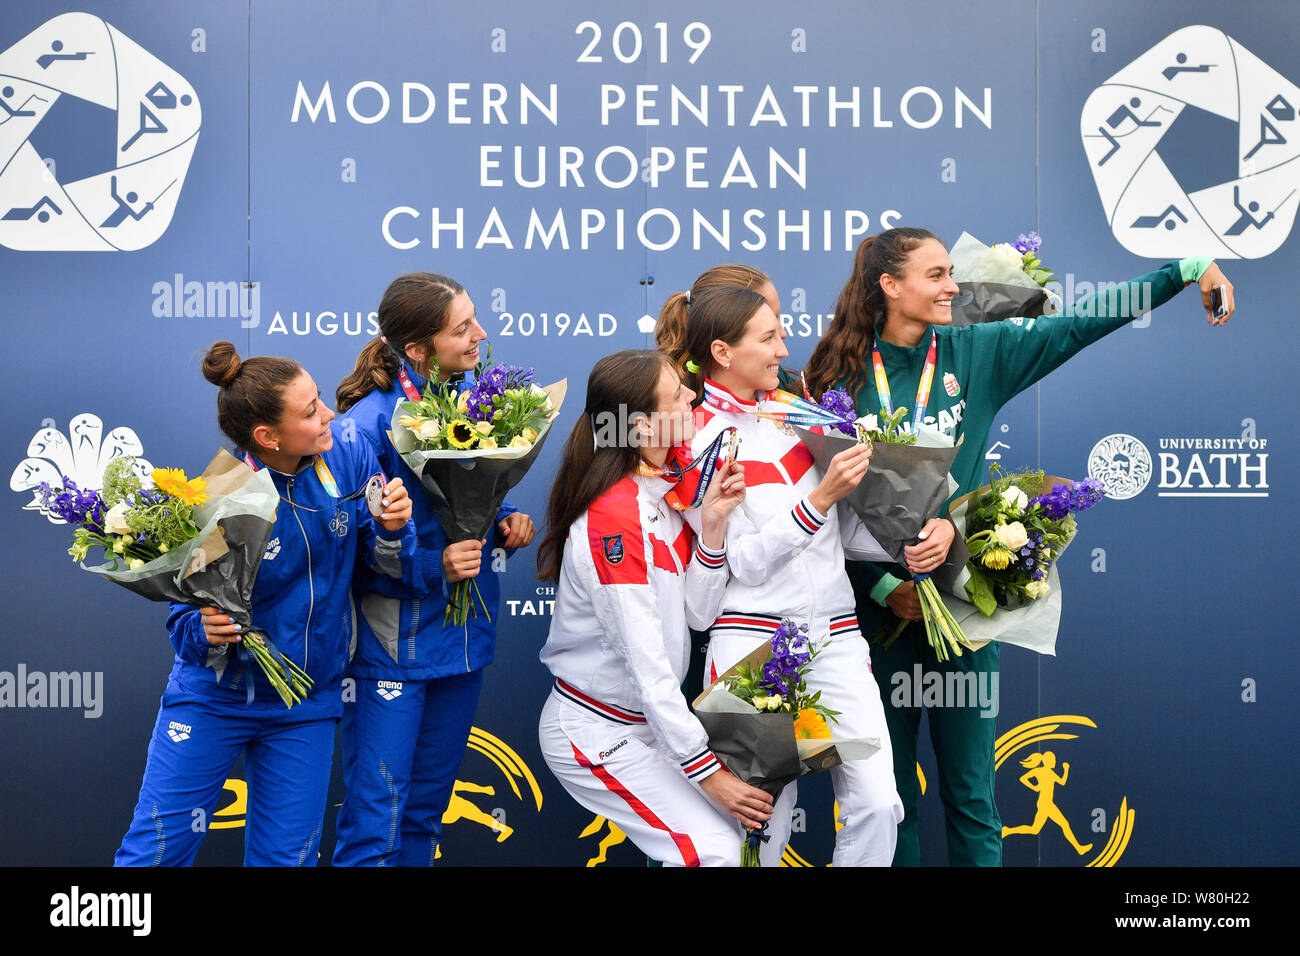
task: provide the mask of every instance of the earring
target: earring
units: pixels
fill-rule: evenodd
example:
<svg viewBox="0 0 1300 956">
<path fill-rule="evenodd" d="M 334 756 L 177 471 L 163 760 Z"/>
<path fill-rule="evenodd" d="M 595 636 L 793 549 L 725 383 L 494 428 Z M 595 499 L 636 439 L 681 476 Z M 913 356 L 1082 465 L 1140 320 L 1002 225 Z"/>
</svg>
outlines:
<svg viewBox="0 0 1300 956">
<path fill-rule="evenodd" d="M 276 452 L 280 451 L 280 447 L 278 444 L 275 446 L 275 450 Z"/>
<path fill-rule="evenodd" d="M 730 362 L 727 362 L 723 364 L 724 371 L 730 368 Z"/>
</svg>

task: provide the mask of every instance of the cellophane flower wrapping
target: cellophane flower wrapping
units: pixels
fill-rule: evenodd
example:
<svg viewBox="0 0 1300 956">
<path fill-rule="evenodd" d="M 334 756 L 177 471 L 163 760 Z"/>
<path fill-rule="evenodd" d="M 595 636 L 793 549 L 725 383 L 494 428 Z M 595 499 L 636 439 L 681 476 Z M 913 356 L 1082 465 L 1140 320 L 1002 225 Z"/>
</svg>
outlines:
<svg viewBox="0 0 1300 956">
<path fill-rule="evenodd" d="M 1042 654 L 1054 656 L 1062 609 L 1062 588 L 1057 566 L 1061 557 L 1078 532 L 1074 527 L 1068 536 L 1052 544 L 1050 562 L 1032 578 L 1042 595 L 1036 599 L 1013 590 L 1001 593 L 993 614 L 987 616 L 973 602 L 967 586 L 973 576 L 967 567 L 942 590 L 945 603 L 972 643 L 981 646 L 991 640 L 1023 647 Z M 1032 479 L 1033 483 L 1024 492 L 1026 505 L 1042 500 L 1048 514 L 1059 519 L 1069 514 L 1068 504 L 1075 503 L 1080 496 L 1090 499 L 1083 507 L 1089 507 L 1102 497 L 1100 486 L 1092 487 L 1089 481 L 1075 482 L 1055 475 L 1007 475 L 1011 480 Z M 973 519 L 980 503 L 994 490 L 991 483 L 953 501 L 948 512 L 963 540 L 976 532 Z M 1080 489 L 1073 496 L 1076 501 L 1055 502 L 1064 489 Z M 1033 549 L 1033 541 L 1028 541 L 1025 550 Z M 1072 492 L 1064 491 L 1064 498 L 1069 499 Z"/>
<path fill-rule="evenodd" d="M 920 429 L 915 446 L 873 441 L 871 463 L 860 483 L 843 500 L 857 515 L 885 552 L 901 565 L 908 566 L 903 548 L 914 543 L 927 521 L 939 515 L 945 502 L 958 486 L 948 473 L 959 450 L 946 436 L 930 429 Z M 817 467 L 825 474 L 834 455 L 855 445 L 857 439 L 834 431 L 825 434 L 796 426 L 799 437 L 812 454 Z M 955 580 L 970 557 L 959 534 L 954 540 L 945 563 L 931 574 L 941 588 Z"/>
<path fill-rule="evenodd" d="M 1057 311 L 1057 303 L 1034 278 L 1024 271 L 1021 263 L 983 243 L 964 231 L 949 252 L 958 288 L 970 294 L 970 302 L 959 296 L 952 306 L 952 324 L 958 326 L 1005 320 L 1011 317 L 1035 317 Z"/>
</svg>

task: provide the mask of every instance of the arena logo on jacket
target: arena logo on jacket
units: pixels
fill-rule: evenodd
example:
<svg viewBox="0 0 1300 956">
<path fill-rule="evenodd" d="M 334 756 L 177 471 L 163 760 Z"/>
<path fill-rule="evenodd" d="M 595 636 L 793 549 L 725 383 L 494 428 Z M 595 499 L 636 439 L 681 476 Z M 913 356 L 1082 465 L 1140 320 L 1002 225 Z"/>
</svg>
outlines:
<svg viewBox="0 0 1300 956">
<path fill-rule="evenodd" d="M 45 419 L 28 444 L 26 455 L 11 472 L 10 485 L 12 492 L 31 493 L 31 497 L 23 506 L 24 510 L 38 510 L 56 525 L 65 523 L 41 506 L 39 488 L 42 483 L 62 488 L 64 477 L 69 478 L 81 489 L 101 489 L 105 467 L 114 459 L 126 456 L 136 456 L 136 471 L 147 484 L 154 466 L 142 458 L 143 447 L 134 429 L 124 426 L 113 427 L 105 436 L 102 419 L 91 413 L 80 413 L 70 420 L 66 434 L 57 427 L 54 419 Z"/>
<path fill-rule="evenodd" d="M 134 251 L 150 246 L 164 233 L 173 217 L 197 141 L 202 116 L 197 95 L 187 80 L 103 19 L 86 13 L 67 13 L 48 20 L 0 54 L 0 246 L 27 251 Z M 99 106 L 115 113 L 112 132 L 83 121 L 89 112 L 55 107 L 64 96 Z M 88 157 L 113 157 L 110 168 L 87 167 Z"/>
<path fill-rule="evenodd" d="M 1173 32 L 1109 78 L 1088 97 L 1081 114 L 1082 143 L 1112 232 L 1124 247 L 1138 256 L 1165 259 L 1207 254 L 1216 259 L 1261 258 L 1277 250 L 1289 237 L 1300 201 L 1300 89 L 1222 30 L 1197 24 Z"/>
<path fill-rule="evenodd" d="M 1259 437 L 1254 418 L 1242 418 L 1237 434 L 1164 436 L 1157 439 L 1155 457 L 1146 443 L 1132 435 L 1118 432 L 1101 438 L 1088 453 L 1087 466 L 1089 476 L 1103 481 L 1107 498 L 1122 500 L 1136 497 L 1156 478 L 1158 498 L 1216 498 L 1267 499 L 1270 493 L 1268 478 L 1268 439 Z"/>
</svg>

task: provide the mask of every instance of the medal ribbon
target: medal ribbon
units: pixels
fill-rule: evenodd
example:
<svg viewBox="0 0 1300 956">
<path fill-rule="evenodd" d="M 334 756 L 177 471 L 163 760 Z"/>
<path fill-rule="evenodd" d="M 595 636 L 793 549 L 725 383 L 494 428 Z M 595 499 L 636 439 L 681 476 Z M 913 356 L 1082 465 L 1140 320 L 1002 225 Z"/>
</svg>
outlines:
<svg viewBox="0 0 1300 956">
<path fill-rule="evenodd" d="M 699 507 L 703 500 L 713 476 L 724 445 L 736 428 L 730 427 L 723 430 L 703 452 L 688 464 L 684 465 L 658 467 L 650 465 L 642 460 L 638 462 L 637 473 L 642 476 L 663 478 L 673 483 L 680 481 L 684 474 L 699 466 L 702 473 L 691 503 L 684 503 L 674 488 L 665 493 L 665 499 L 674 510 L 682 510 Z"/>
<path fill-rule="evenodd" d="M 342 498 L 337 483 L 328 466 L 321 455 L 315 455 L 313 465 L 315 472 L 326 492 L 333 498 Z M 254 471 L 259 470 L 259 464 L 250 454 L 246 453 L 243 462 Z M 293 507 L 313 512 L 320 510 L 306 507 L 289 501 L 282 496 L 280 500 L 284 501 Z M 349 499 L 359 497 L 364 493 L 364 489 L 359 493 L 354 493 L 348 496 Z"/>
<path fill-rule="evenodd" d="M 926 360 L 918 386 L 912 424 L 913 434 L 919 428 L 928 405 L 935 371 L 937 351 L 937 335 L 933 332 Z M 878 394 L 882 402 L 886 415 L 892 415 L 894 411 L 887 376 L 877 344 L 873 344 L 873 353 L 872 358 L 874 374 Z"/>
<path fill-rule="evenodd" d="M 741 414 L 754 414 L 759 418 L 781 423 L 806 427 L 827 426 L 842 424 L 852 424 L 851 420 L 843 419 L 812 402 L 780 389 L 765 392 L 761 401 L 774 405 L 785 406 L 786 410 L 774 410 L 745 407 L 705 384 L 705 403 L 719 410 Z"/>
<path fill-rule="evenodd" d="M 419 402 L 422 396 L 419 390 L 415 386 L 407 371 L 405 364 L 399 366 L 398 373 L 398 378 L 402 388 L 408 400 L 414 402 Z"/>
</svg>

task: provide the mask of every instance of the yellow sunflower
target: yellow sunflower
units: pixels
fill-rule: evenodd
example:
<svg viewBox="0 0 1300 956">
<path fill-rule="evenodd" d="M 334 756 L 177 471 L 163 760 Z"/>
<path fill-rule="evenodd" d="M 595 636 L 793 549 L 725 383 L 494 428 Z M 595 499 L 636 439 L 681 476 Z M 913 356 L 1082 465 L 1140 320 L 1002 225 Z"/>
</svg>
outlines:
<svg viewBox="0 0 1300 956">
<path fill-rule="evenodd" d="M 159 490 L 176 498 L 189 505 L 201 505 L 208 501 L 210 496 L 205 491 L 206 483 L 202 476 L 187 480 L 183 469 L 156 468 L 151 475 L 153 482 Z"/>
<path fill-rule="evenodd" d="M 794 730 L 797 739 L 831 739 L 831 733 L 824 717 L 814 709 L 807 708 L 799 712 L 794 722 Z"/>
<path fill-rule="evenodd" d="M 996 570 L 1005 569 L 1011 563 L 1012 557 L 1011 553 L 1005 549 L 1000 547 L 993 547 L 984 551 L 980 557 L 981 562 L 985 567 Z"/>
<path fill-rule="evenodd" d="M 447 437 L 450 444 L 454 447 L 460 449 L 468 449 L 474 445 L 478 437 L 473 425 L 465 419 L 455 419 L 449 425 L 447 431 Z"/>
</svg>

